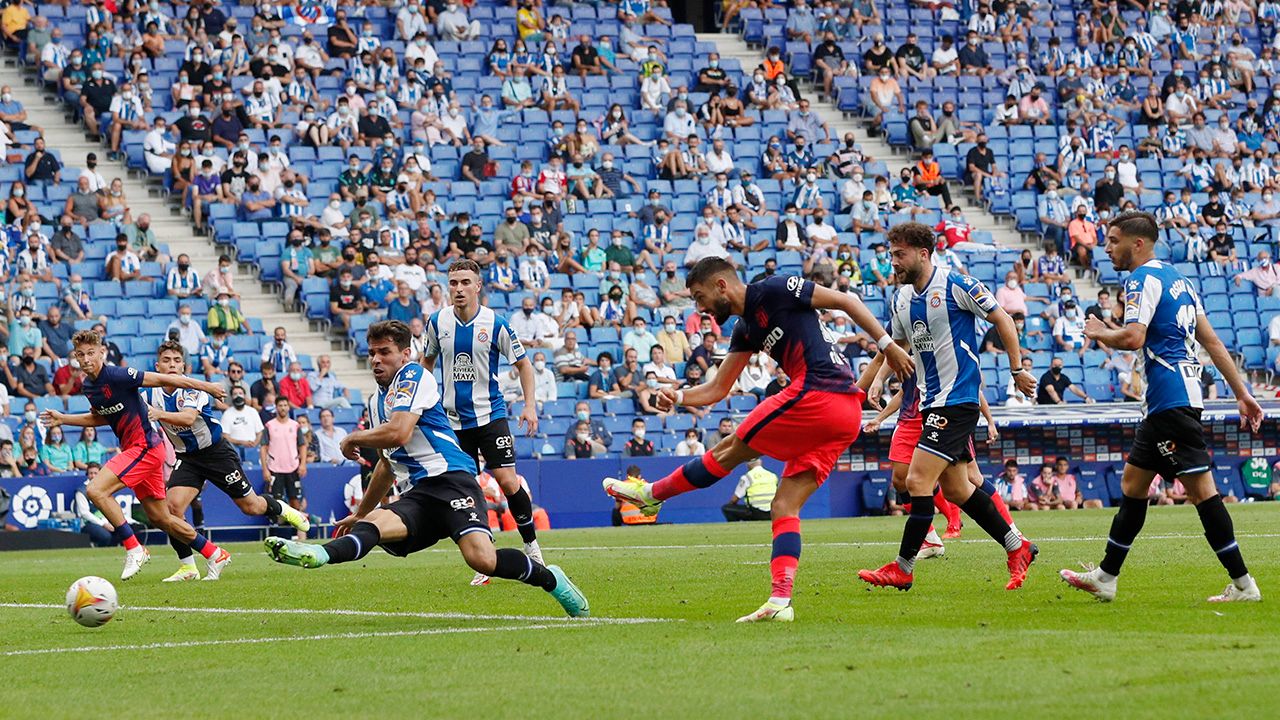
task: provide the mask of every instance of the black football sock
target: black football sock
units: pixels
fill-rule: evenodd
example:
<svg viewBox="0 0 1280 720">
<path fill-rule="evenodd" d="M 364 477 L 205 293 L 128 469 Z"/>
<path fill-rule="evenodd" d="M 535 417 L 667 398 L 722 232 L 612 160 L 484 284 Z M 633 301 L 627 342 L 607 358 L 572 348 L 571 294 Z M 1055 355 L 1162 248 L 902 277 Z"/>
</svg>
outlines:
<svg viewBox="0 0 1280 720">
<path fill-rule="evenodd" d="M 205 521 L 202 502 L 197 496 L 192 502 L 190 506 L 192 517 L 192 526 L 203 533 Z"/>
<path fill-rule="evenodd" d="M 526 556 L 521 551 L 510 548 L 496 549 L 496 564 L 491 576 L 500 578 L 514 580 L 550 591 L 554 589 L 557 582 L 555 577 L 547 568 Z"/>
<path fill-rule="evenodd" d="M 523 542 L 528 543 L 536 541 L 537 537 L 532 515 L 533 511 L 531 497 L 521 484 L 515 492 L 507 495 L 509 509 L 512 514 Z"/>
<path fill-rule="evenodd" d="M 170 545 L 174 550 L 179 560 L 184 564 L 193 564 L 193 552 L 188 544 L 180 541 L 171 535 L 168 536 Z"/>
<path fill-rule="evenodd" d="M 986 532 L 1009 552 L 1015 551 L 1022 547 L 1023 539 L 1010 526 L 1004 519 L 989 495 L 979 489 L 974 489 L 969 499 L 959 506 L 963 512 L 969 516 Z"/>
<path fill-rule="evenodd" d="M 1133 543 L 1144 525 L 1149 504 L 1147 498 L 1137 498 L 1124 496 L 1112 523 L 1103 560 L 1099 566 L 1100 570 L 1110 576 L 1118 576 L 1122 566 Z"/>
<path fill-rule="evenodd" d="M 906 520 L 897 563 L 902 571 L 909 574 L 913 572 L 916 556 L 931 527 L 935 513 L 935 508 L 932 495 L 911 496 L 911 511 Z"/>
<path fill-rule="evenodd" d="M 1249 574 L 1234 535 L 1233 523 L 1220 494 L 1214 496 L 1199 503 L 1196 507 L 1205 532 L 1205 536 L 1220 561 L 1232 579 L 1237 579 Z"/>
<path fill-rule="evenodd" d="M 361 559 L 370 552 L 380 542 L 380 532 L 374 524 L 364 521 L 356 523 L 347 535 L 327 543 L 323 546 L 329 558 L 328 564 L 348 562 Z"/>
<path fill-rule="evenodd" d="M 260 496 L 266 501 L 267 509 L 264 516 L 272 522 L 275 523 L 279 522 L 279 517 L 282 511 L 279 501 L 272 495 L 268 493 L 264 493 Z"/>
</svg>

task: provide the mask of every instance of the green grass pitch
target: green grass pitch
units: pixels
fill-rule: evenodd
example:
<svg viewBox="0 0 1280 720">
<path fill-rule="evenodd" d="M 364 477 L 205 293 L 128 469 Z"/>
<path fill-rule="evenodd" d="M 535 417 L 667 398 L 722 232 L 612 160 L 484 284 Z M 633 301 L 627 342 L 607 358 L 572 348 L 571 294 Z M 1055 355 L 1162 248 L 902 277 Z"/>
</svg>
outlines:
<svg viewBox="0 0 1280 720">
<path fill-rule="evenodd" d="M 256 543 L 229 546 L 236 559 L 218 583 L 160 584 L 176 564 L 167 546 L 152 546 L 153 561 L 134 581 L 119 583 L 121 550 L 0 553 L 0 717 L 52 719 L 87 713 L 137 717 L 416 718 L 831 718 L 904 717 L 1081 718 L 1275 717 L 1280 704 L 1280 550 L 1280 505 L 1233 506 L 1241 547 L 1266 599 L 1262 604 L 1209 605 L 1204 600 L 1227 584 L 1190 507 L 1153 509 L 1125 570 L 1117 602 L 1105 606 L 1062 584 L 1056 570 L 1099 559 L 1112 510 L 1022 514 L 1015 518 L 1042 550 L 1023 590 L 1007 593 L 1004 553 L 971 523 L 940 559 L 920 562 L 911 592 L 864 588 L 854 572 L 888 562 L 895 554 L 902 518 L 806 521 L 793 624 L 735 625 L 733 619 L 758 607 L 768 595 L 769 526 L 765 523 L 556 531 L 541 538 L 548 559 L 565 567 L 591 599 L 593 621 L 563 621 L 558 605 L 541 591 L 503 580 L 478 589 L 451 544 L 402 560 L 377 552 L 357 563 L 309 571 L 272 564 Z M 66 587 L 89 573 L 113 580 L 123 605 L 115 620 L 98 630 L 81 629 L 61 608 Z M 507 533 L 499 544 L 518 547 L 518 538 Z"/>
</svg>

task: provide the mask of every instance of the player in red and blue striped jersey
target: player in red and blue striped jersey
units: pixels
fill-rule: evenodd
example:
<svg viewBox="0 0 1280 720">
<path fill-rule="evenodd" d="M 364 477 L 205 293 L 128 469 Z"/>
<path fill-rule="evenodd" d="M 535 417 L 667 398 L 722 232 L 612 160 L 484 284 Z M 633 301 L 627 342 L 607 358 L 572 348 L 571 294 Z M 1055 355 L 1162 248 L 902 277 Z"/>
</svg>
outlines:
<svg viewBox="0 0 1280 720">
<path fill-rule="evenodd" d="M 711 486 L 742 463 L 765 454 L 785 462 L 782 479 L 772 503 L 773 549 L 771 561 L 772 591 L 768 601 L 758 610 L 741 618 L 739 622 L 794 619 L 791 597 L 801 546 L 799 510 L 830 474 L 839 456 L 858 438 L 861 422 L 861 407 L 865 394 L 858 386 L 847 361 L 822 330 L 818 310 L 842 311 L 879 342 L 892 369 L 905 376 L 911 369 L 911 360 L 903 349 L 893 344 L 888 334 L 857 297 L 825 288 L 797 276 L 774 276 L 751 285 L 744 284 L 735 268 L 724 259 L 706 258 L 693 265 L 685 282 L 700 311 L 711 313 L 721 324 L 738 315 L 728 353 L 713 381 L 687 390 L 664 390 L 658 405 L 709 406 L 725 398 L 753 354 L 764 351 L 779 362 L 791 381 L 787 388 L 758 405 L 739 426 L 736 433 L 658 482 L 607 479 L 604 483 L 606 493 L 634 504 L 645 514 L 654 514 L 664 500 L 692 490 Z"/>
<path fill-rule="evenodd" d="M 219 399 L 225 396 L 223 386 L 178 375 L 158 373 L 105 365 L 106 349 L 100 336 L 96 332 L 85 330 L 74 334 L 72 355 L 84 373 L 83 394 L 89 400 L 91 412 L 73 415 L 48 409 L 40 416 L 47 428 L 67 425 L 84 427 L 110 425 L 120 442 L 121 452 L 107 462 L 86 489 L 86 494 L 114 528 L 116 539 L 127 548 L 121 580 L 129 580 L 150 560 L 150 553 L 138 541 L 113 495 L 125 487 L 132 490 L 154 527 L 164 530 L 170 537 L 202 554 L 216 572 L 230 562 L 230 554 L 209 541 L 183 519 L 170 513 L 167 506 L 163 469 L 165 452 L 161 435 L 149 419 L 147 406 L 139 392 L 141 388 L 157 387 L 203 391 Z"/>
</svg>

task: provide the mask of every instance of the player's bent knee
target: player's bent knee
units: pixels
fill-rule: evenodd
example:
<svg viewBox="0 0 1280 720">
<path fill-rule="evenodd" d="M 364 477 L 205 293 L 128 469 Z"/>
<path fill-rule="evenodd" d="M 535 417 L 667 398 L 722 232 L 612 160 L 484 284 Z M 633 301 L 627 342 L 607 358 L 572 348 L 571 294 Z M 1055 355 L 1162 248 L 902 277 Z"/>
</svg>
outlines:
<svg viewBox="0 0 1280 720">
<path fill-rule="evenodd" d="M 492 574 L 496 568 L 497 562 L 497 553 L 492 541 L 488 536 L 482 533 L 471 533 L 459 539 L 458 546 L 467 565 L 477 572 L 488 574 Z"/>
</svg>

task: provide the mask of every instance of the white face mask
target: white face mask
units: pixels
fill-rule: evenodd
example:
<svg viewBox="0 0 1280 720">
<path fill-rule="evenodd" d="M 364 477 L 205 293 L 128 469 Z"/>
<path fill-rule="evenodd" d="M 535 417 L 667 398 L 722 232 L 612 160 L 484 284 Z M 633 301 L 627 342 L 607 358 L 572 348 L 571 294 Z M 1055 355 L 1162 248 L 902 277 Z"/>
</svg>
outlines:
<svg viewBox="0 0 1280 720">
<path fill-rule="evenodd" d="M 1018 288 L 1019 284 L 1017 280 L 1006 280 L 1006 285 L 1009 289 L 1014 290 Z"/>
<path fill-rule="evenodd" d="M 534 363 L 535 369 L 539 372 L 543 371 L 546 366 L 546 362 L 543 360 L 535 360 Z"/>
<path fill-rule="evenodd" d="M 646 430 L 644 427 L 633 430 L 633 435 L 635 439 L 639 440 L 643 440 L 645 438 Z"/>
</svg>

